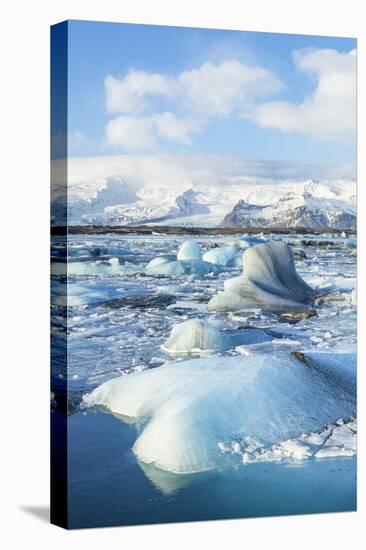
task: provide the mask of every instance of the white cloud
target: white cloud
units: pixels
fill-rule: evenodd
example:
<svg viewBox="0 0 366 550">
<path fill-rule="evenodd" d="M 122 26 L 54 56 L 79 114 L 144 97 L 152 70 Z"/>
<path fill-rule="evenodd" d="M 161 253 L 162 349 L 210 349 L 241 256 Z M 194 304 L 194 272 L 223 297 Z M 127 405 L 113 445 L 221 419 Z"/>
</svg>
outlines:
<svg viewBox="0 0 366 550">
<path fill-rule="evenodd" d="M 157 134 L 162 138 L 188 145 L 191 143 L 191 133 L 198 133 L 202 130 L 203 122 L 192 118 L 177 119 L 171 112 L 165 112 L 161 114 L 156 114 L 151 117 L 156 128 Z"/>
<path fill-rule="evenodd" d="M 125 151 L 153 150 L 157 148 L 160 139 L 165 139 L 187 145 L 191 144 L 191 135 L 202 131 L 210 117 L 218 117 L 231 115 L 237 113 L 245 114 L 253 110 L 252 101 L 265 94 L 274 93 L 281 89 L 282 84 L 269 70 L 256 66 L 252 66 L 233 60 L 215 64 L 207 62 L 196 69 L 181 72 L 175 77 L 166 74 L 150 73 L 140 70 L 130 70 L 123 78 L 118 79 L 110 75 L 105 79 L 106 103 L 107 111 L 115 114 L 120 113 L 124 115 L 111 120 L 106 127 L 107 144 L 122 147 Z M 178 118 L 173 113 L 166 111 L 167 107 L 177 106 L 185 115 Z"/>
<path fill-rule="evenodd" d="M 294 61 L 298 70 L 314 74 L 317 80 L 316 90 L 300 104 L 284 101 L 277 101 L 265 103 L 257 107 L 254 113 L 254 118 L 259 126 L 277 128 L 285 132 L 293 132 L 307 134 L 319 138 L 329 138 L 354 140 L 356 128 L 356 52 L 342 53 L 335 50 L 325 49 L 307 49 L 294 51 Z"/>
<path fill-rule="evenodd" d="M 107 142 L 109 145 L 116 146 L 121 146 L 125 151 L 130 152 L 145 150 L 152 151 L 157 149 L 158 145 L 153 132 L 153 123 L 151 117 L 143 118 L 145 117 L 140 118 L 131 116 L 120 116 L 109 121 L 105 130 Z"/>
<path fill-rule="evenodd" d="M 171 86 L 170 80 L 167 76 L 156 73 L 150 73 L 140 70 L 130 70 L 124 78 L 118 79 L 108 74 L 105 80 L 106 102 L 107 110 L 112 113 L 131 113 L 136 114 L 141 112 L 146 108 L 148 99 L 155 96 L 163 95 L 169 95 Z"/>
<path fill-rule="evenodd" d="M 195 69 L 181 72 L 175 77 L 158 73 L 149 73 L 144 71 L 130 70 L 124 78 L 118 79 L 110 75 L 105 79 L 106 105 L 108 111 L 114 113 L 132 113 L 136 115 L 149 108 L 151 100 L 158 97 L 179 103 L 183 102 L 187 110 L 206 116 L 224 116 L 236 111 L 244 109 L 254 98 L 279 91 L 283 87 L 278 78 L 270 71 L 258 66 L 251 66 L 235 60 L 230 60 L 215 64 L 207 62 Z"/>
<path fill-rule="evenodd" d="M 177 79 L 179 93 L 189 109 L 202 115 L 213 116 L 225 116 L 239 111 L 246 111 L 254 99 L 263 95 L 275 93 L 281 89 L 282 85 L 275 75 L 268 70 L 257 66 L 250 66 L 235 60 L 230 60 L 216 65 L 208 62 L 203 64 L 197 69 L 182 72 Z"/>
<path fill-rule="evenodd" d="M 249 159 L 235 155 L 180 155 L 153 153 L 155 154 L 129 154 L 93 157 L 72 157 L 68 159 L 68 191 L 70 200 L 81 196 L 85 198 L 95 196 L 97 190 L 105 186 L 105 179 L 109 177 L 115 178 L 119 177 L 137 190 L 142 188 L 149 189 L 155 194 L 161 194 L 162 200 L 167 189 L 177 194 L 197 184 L 217 187 L 218 193 L 224 192 L 225 185 L 235 183 L 245 185 L 246 181 L 252 184 L 258 179 L 267 179 L 271 182 L 281 180 L 299 181 L 310 178 L 315 179 L 355 178 L 354 165 L 335 166 L 324 166 L 305 164 L 298 162 L 280 162 Z"/>
<path fill-rule="evenodd" d="M 191 118 L 181 119 L 176 118 L 175 115 L 169 112 L 157 113 L 150 116 L 140 117 L 126 116 L 122 115 L 108 122 L 105 130 L 107 142 L 109 145 L 122 147 L 126 152 L 147 151 L 155 151 L 158 147 L 158 138 L 189 145 L 191 142 L 191 134 L 200 132 L 202 127 L 202 123 Z"/>
</svg>

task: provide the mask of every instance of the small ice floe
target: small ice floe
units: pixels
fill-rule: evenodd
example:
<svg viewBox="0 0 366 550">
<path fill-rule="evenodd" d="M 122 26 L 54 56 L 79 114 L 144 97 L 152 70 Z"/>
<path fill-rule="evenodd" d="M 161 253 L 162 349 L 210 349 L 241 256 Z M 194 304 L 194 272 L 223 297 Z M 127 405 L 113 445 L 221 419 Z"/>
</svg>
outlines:
<svg viewBox="0 0 366 550">
<path fill-rule="evenodd" d="M 345 277 L 344 275 L 324 276 L 315 275 L 311 277 L 307 277 L 308 283 L 313 286 L 314 286 L 320 290 L 328 291 L 344 291 L 351 290 L 355 287 L 356 283 L 356 277 Z"/>
<path fill-rule="evenodd" d="M 356 422 L 352 419 L 344 423 L 335 423 L 318 432 L 313 432 L 266 447 L 262 442 L 247 437 L 240 441 L 233 441 L 231 445 L 227 443 L 219 442 L 218 447 L 221 453 L 232 454 L 235 452 L 241 455 L 242 462 L 246 464 L 250 463 L 267 462 L 280 462 L 285 460 L 302 461 L 311 458 L 319 459 L 331 457 L 348 456 L 355 456 L 357 449 L 357 429 Z"/>
<path fill-rule="evenodd" d="M 247 235 L 239 239 L 225 243 L 229 246 L 234 246 L 238 247 L 242 249 L 245 249 L 258 244 L 262 244 L 268 241 L 263 236 Z"/>
<path fill-rule="evenodd" d="M 169 353 L 188 353 L 196 351 L 199 352 L 204 350 L 209 351 L 220 351 L 230 349 L 232 346 L 230 338 L 224 332 L 219 330 L 208 322 L 200 319 L 192 319 L 174 326 L 169 337 L 161 347 L 165 351 Z"/>
<path fill-rule="evenodd" d="M 276 241 L 257 245 L 246 250 L 243 255 L 243 274 L 226 282 L 224 291 L 212 298 L 208 305 L 208 310 L 223 311 L 236 311 L 249 309 L 257 307 L 267 311 L 281 312 L 288 311 L 305 311 L 311 309 L 311 304 L 317 294 L 296 272 L 294 261 L 290 247 L 282 241 Z"/>
<path fill-rule="evenodd" d="M 186 240 L 181 245 L 177 254 L 177 261 L 186 260 L 202 260 L 202 251 L 200 246 L 195 241 L 191 240 Z"/>
<path fill-rule="evenodd" d="M 212 273 L 218 273 L 219 269 L 213 264 L 202 260 L 202 252 L 200 246 L 194 241 L 189 240 L 183 242 L 176 257 L 175 256 L 165 255 L 155 258 L 149 262 L 145 269 L 146 275 L 155 276 L 159 276 L 176 277 L 195 274 L 200 275 L 206 275 Z"/>
<path fill-rule="evenodd" d="M 98 258 L 104 256 L 118 256 L 122 257 L 127 256 L 132 254 L 129 250 L 121 247 L 94 244 L 89 242 L 88 246 L 84 245 L 70 246 L 68 248 L 68 256 L 71 258 Z"/>
<path fill-rule="evenodd" d="M 61 263 L 60 262 L 52 263 L 51 270 L 52 275 L 66 275 L 66 271 L 69 276 L 100 276 L 105 275 L 110 276 L 133 275 L 137 274 L 139 272 L 143 272 L 143 269 L 141 265 L 134 264 L 126 262 L 125 264 L 121 264 L 117 257 L 104 260 L 91 261 Z"/>
<path fill-rule="evenodd" d="M 144 419 L 144 424 L 133 447 L 133 451 L 139 461 L 176 474 L 190 474 L 227 466 L 227 456 L 239 457 L 241 451 L 253 454 L 258 446 L 265 450 L 285 441 L 299 439 L 301 435 L 321 432 L 325 426 L 335 424 L 338 419 L 348 419 L 355 413 L 356 397 L 351 385 L 344 385 L 337 373 L 341 367 L 339 361 L 318 361 L 312 366 L 287 353 L 261 354 L 246 357 L 212 357 L 170 362 L 156 368 L 133 373 L 110 380 L 83 397 L 82 407 L 102 406 L 123 419 L 127 417 L 130 422 Z M 297 444 L 286 444 L 287 453 L 301 454 Z M 230 445 L 233 453 L 227 454 L 220 451 L 219 442 Z M 241 446 L 232 446 L 233 440 Z M 309 446 L 305 440 L 302 445 Z"/>
<path fill-rule="evenodd" d="M 198 353 L 210 351 L 223 351 L 231 349 L 237 346 L 244 345 L 256 344 L 260 342 L 268 341 L 272 338 L 263 331 L 258 329 L 236 330 L 230 330 L 224 331 L 220 330 L 210 323 L 201 319 L 191 319 L 174 326 L 169 337 L 161 347 L 165 351 L 172 354 L 189 353 Z"/>
<path fill-rule="evenodd" d="M 93 305 L 102 302 L 111 297 L 118 297 L 118 290 L 113 286 L 105 284 L 97 284 L 53 283 L 51 286 L 51 301 L 52 305 L 75 307 Z"/>
</svg>

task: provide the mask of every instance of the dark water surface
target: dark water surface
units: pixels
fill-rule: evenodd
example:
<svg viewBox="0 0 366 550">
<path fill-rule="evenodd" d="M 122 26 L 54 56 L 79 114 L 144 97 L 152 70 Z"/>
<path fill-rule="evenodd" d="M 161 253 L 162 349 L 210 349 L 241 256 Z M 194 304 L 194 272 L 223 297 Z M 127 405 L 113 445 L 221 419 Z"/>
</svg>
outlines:
<svg viewBox="0 0 366 550">
<path fill-rule="evenodd" d="M 136 428 L 123 423 L 112 415 L 102 412 L 94 411 L 84 414 L 79 412 L 69 417 L 68 427 L 69 527 L 76 528 L 236 518 L 281 515 L 349 511 L 356 510 L 356 461 L 354 457 L 344 458 L 311 459 L 296 463 L 264 463 L 243 465 L 220 472 L 190 476 L 178 476 L 140 465 L 130 450 L 136 438 Z"/>
</svg>

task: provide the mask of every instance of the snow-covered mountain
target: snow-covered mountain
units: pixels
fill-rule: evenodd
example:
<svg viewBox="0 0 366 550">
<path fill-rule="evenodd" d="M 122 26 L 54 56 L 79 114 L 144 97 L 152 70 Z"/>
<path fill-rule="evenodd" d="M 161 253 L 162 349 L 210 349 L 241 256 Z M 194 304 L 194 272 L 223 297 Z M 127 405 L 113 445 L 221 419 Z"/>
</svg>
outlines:
<svg viewBox="0 0 366 550">
<path fill-rule="evenodd" d="M 250 197 L 251 201 L 240 199 L 233 208 L 224 218 L 221 224 L 223 226 L 236 226 L 240 227 L 251 226 L 280 227 L 298 227 L 319 228 L 330 227 L 338 229 L 356 229 L 357 225 L 356 210 L 356 199 L 354 185 L 350 185 L 350 182 L 340 181 L 317 183 L 311 180 L 298 185 L 291 190 L 287 189 L 289 185 L 279 186 L 283 193 L 280 198 L 276 192 L 276 197 L 270 196 L 267 204 L 263 204 L 263 195 L 259 196 L 259 201 L 255 202 L 256 196 L 253 192 Z"/>
<path fill-rule="evenodd" d="M 146 224 L 151 223 L 169 225 L 202 226 L 221 226 L 310 227 L 327 227 L 355 229 L 356 225 L 356 185 L 353 180 L 347 179 L 312 181 L 286 181 L 230 175 L 214 182 L 206 181 L 200 183 L 189 181 L 182 181 L 177 184 L 160 184 L 142 185 L 127 181 L 121 177 L 110 177 L 103 180 L 90 192 L 86 185 L 69 187 L 67 206 L 69 224 L 126 225 Z M 57 223 L 57 213 L 65 211 L 65 205 L 59 200 L 53 204 L 54 223 Z"/>
</svg>

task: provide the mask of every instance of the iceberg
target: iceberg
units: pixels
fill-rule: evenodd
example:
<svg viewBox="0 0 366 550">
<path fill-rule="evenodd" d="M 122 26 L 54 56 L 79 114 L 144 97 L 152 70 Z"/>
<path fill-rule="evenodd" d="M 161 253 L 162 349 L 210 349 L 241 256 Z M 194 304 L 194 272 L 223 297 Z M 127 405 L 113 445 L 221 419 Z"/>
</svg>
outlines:
<svg viewBox="0 0 366 550">
<path fill-rule="evenodd" d="M 162 255 L 155 258 L 150 261 L 145 268 L 145 274 L 152 276 L 158 276 L 177 277 L 185 275 L 206 275 L 212 273 L 218 273 L 219 270 L 217 266 L 209 262 L 202 260 L 202 252 L 200 247 L 195 241 L 189 240 L 185 240 L 182 244 L 178 251 L 177 256 L 173 255 Z"/>
<path fill-rule="evenodd" d="M 218 269 L 216 266 L 208 262 L 201 260 L 170 260 L 165 257 L 157 257 L 148 264 L 145 269 L 146 275 L 155 276 L 180 277 L 179 276 L 195 274 L 200 275 L 206 275 L 210 273 L 217 273 Z"/>
<path fill-rule="evenodd" d="M 162 349 L 170 353 L 185 353 L 204 350 L 219 351 L 228 349 L 232 347 L 230 338 L 221 331 L 209 323 L 199 319 L 192 319 L 174 326 L 169 337 L 166 342 L 162 345 Z"/>
<path fill-rule="evenodd" d="M 234 357 L 199 358 L 180 362 L 169 362 L 157 368 L 133 373 L 113 379 L 99 386 L 91 393 L 83 396 L 83 407 L 103 406 L 123 420 L 137 422 L 139 434 L 133 446 L 133 452 L 140 462 L 177 474 L 192 474 L 222 467 L 232 462 L 233 454 L 223 453 L 219 450 L 235 440 L 244 442 L 241 448 L 245 452 L 245 440 L 249 447 L 254 440 L 266 447 L 312 432 L 320 431 L 327 425 L 353 416 L 357 399 L 351 387 L 344 389 L 337 379 L 330 376 L 334 369 L 337 373 L 340 365 L 330 361 L 321 362 L 315 368 L 286 353 L 268 356 L 263 354 Z M 343 361 L 348 361 L 350 371 L 355 369 L 354 355 L 343 356 Z"/>
<path fill-rule="evenodd" d="M 224 331 L 220 330 L 208 322 L 201 319 L 192 319 L 174 326 L 168 339 L 162 346 L 163 351 L 173 354 L 195 353 L 199 353 L 203 351 L 224 351 L 240 345 L 247 345 L 265 342 L 272 339 L 264 331 L 256 329 L 238 330 L 228 330 Z"/>
<path fill-rule="evenodd" d="M 247 249 L 243 254 L 243 274 L 226 282 L 224 291 L 219 293 L 211 299 L 208 305 L 208 310 L 221 311 L 236 311 L 245 309 L 258 308 L 268 311 L 280 312 L 289 311 L 301 311 L 308 310 L 317 293 L 297 274 L 293 257 L 290 247 L 282 241 L 274 241 L 269 243 L 259 244 Z"/>
<path fill-rule="evenodd" d="M 181 245 L 177 254 L 177 260 L 202 260 L 202 252 L 201 248 L 195 241 L 191 240 L 186 240 Z"/>
<path fill-rule="evenodd" d="M 227 267 L 233 267 L 237 265 L 242 265 L 241 257 L 242 251 L 238 246 L 233 245 L 231 246 L 225 246 L 209 249 L 203 256 L 203 260 L 209 262 L 218 266 Z M 236 259 L 239 259 L 239 264 L 236 263 Z"/>
</svg>

